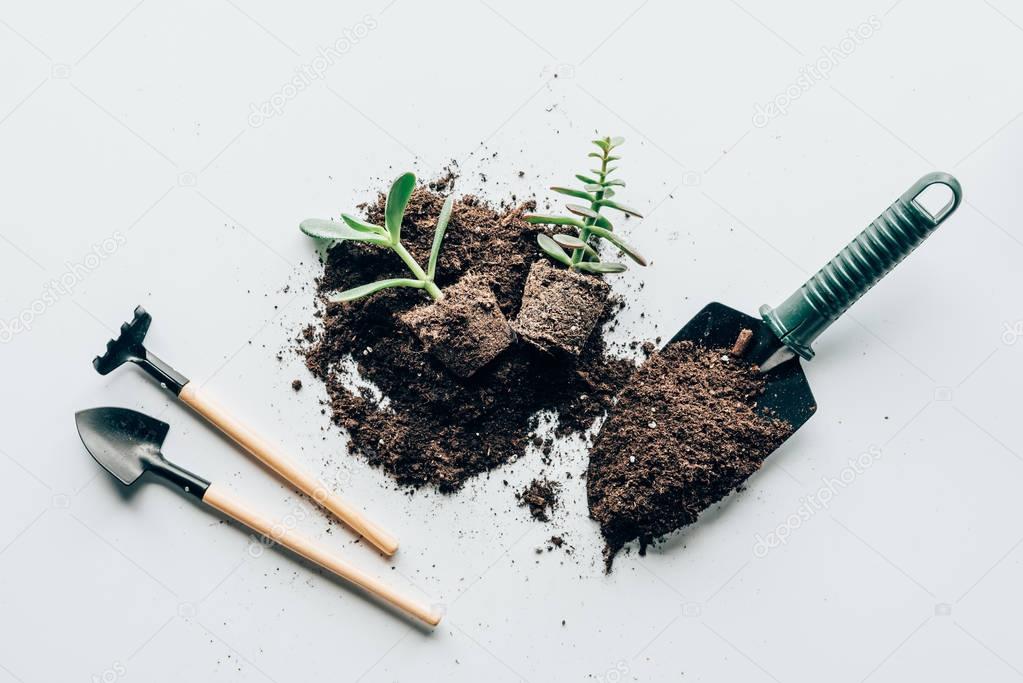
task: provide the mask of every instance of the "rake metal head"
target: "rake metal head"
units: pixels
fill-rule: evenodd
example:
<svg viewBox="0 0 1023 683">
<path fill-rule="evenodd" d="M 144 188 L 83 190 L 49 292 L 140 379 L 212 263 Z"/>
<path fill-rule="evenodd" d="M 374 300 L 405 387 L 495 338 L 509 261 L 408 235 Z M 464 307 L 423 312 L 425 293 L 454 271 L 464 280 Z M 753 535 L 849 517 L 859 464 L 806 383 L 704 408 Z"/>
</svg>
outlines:
<svg viewBox="0 0 1023 683">
<path fill-rule="evenodd" d="M 105 375 L 126 362 L 139 362 L 145 360 L 147 355 L 143 342 L 152 320 L 152 316 L 141 306 L 136 306 L 132 321 L 122 324 L 120 336 L 107 342 L 107 351 L 93 360 L 93 365 L 99 374 Z"/>
<path fill-rule="evenodd" d="M 153 317 L 141 306 L 136 306 L 132 320 L 121 325 L 121 334 L 115 339 L 108 340 L 106 353 L 93 359 L 93 366 L 99 374 L 106 375 L 128 361 L 140 367 L 163 387 L 178 396 L 189 380 L 146 348 L 143 343 Z"/>
</svg>

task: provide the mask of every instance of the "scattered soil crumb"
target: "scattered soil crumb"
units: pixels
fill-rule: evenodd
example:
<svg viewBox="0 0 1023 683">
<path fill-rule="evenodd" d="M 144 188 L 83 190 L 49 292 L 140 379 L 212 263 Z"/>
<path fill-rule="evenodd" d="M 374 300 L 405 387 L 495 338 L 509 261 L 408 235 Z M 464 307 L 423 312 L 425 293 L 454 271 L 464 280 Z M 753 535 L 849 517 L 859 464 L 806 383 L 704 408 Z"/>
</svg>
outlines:
<svg viewBox="0 0 1023 683">
<path fill-rule="evenodd" d="M 296 392 L 300 391 L 304 385 L 300 379 L 294 379 L 291 384 L 292 389 Z"/>
<path fill-rule="evenodd" d="M 431 190 L 438 192 L 445 192 L 453 189 L 455 182 L 458 177 L 457 163 L 453 162 L 444 168 L 444 172 L 437 178 L 427 183 L 427 187 Z"/>
<path fill-rule="evenodd" d="M 548 552 L 552 552 L 555 550 L 561 550 L 568 555 L 574 555 L 575 547 L 567 542 L 563 536 L 556 535 L 551 537 L 548 543 Z"/>
<path fill-rule="evenodd" d="M 543 478 L 533 480 L 526 489 L 516 494 L 520 507 L 528 506 L 533 519 L 543 522 L 549 522 L 549 512 L 558 505 L 561 487 L 559 483 Z"/>
<path fill-rule="evenodd" d="M 639 539 L 641 556 L 655 539 L 694 522 L 700 513 L 741 485 L 792 432 L 790 424 L 760 412 L 756 403 L 766 386 L 755 365 L 721 360 L 727 349 L 705 349 L 687 341 L 673 344 L 654 356 L 633 376 L 607 422 L 603 425 L 592 450 L 586 479 L 590 516 L 599 523 L 606 542 L 605 559 L 608 572 L 617 553 L 628 541 Z"/>
</svg>

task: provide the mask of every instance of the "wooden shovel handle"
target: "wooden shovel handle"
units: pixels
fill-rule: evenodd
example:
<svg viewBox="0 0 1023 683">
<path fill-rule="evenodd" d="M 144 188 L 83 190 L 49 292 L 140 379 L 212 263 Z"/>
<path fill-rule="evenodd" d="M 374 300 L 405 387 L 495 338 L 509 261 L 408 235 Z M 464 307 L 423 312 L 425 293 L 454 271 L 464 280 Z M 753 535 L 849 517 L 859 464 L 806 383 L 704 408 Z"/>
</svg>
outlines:
<svg viewBox="0 0 1023 683">
<path fill-rule="evenodd" d="M 388 556 L 394 555 L 398 547 L 398 542 L 394 537 L 365 518 L 361 512 L 344 501 L 315 478 L 298 467 L 278 449 L 262 439 L 216 404 L 191 382 L 180 390 L 179 398 L 259 460 L 313 499 L 317 504 L 328 510 Z"/>
<path fill-rule="evenodd" d="M 430 625 L 435 627 L 440 621 L 441 615 L 429 606 L 399 593 L 376 578 L 356 568 L 314 541 L 279 524 L 275 524 L 258 514 L 236 498 L 222 486 L 210 484 L 203 498 L 203 502 L 288 549 L 362 588 Z"/>
</svg>

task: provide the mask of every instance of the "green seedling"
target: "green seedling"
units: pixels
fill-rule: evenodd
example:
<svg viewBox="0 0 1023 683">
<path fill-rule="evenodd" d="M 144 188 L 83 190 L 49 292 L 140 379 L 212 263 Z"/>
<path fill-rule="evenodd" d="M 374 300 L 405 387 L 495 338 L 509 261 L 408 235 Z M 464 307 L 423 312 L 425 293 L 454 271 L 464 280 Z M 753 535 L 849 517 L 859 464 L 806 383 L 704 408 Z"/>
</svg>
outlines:
<svg viewBox="0 0 1023 683">
<path fill-rule="evenodd" d="M 343 241 L 358 241 L 394 250 L 416 278 L 398 278 L 382 280 L 331 294 L 327 299 L 333 302 L 349 302 L 392 287 L 407 287 L 425 290 L 435 302 L 443 299 L 443 294 L 434 282 L 438 258 L 452 210 L 454 198 L 449 196 L 444 203 L 438 220 L 427 268 L 425 271 L 401 243 L 401 226 L 407 205 L 415 187 L 416 179 L 413 173 L 407 172 L 395 180 L 390 189 L 386 201 L 384 226 L 375 225 L 346 214 L 341 215 L 343 223 L 320 219 L 305 219 L 300 225 L 300 230 L 311 237 L 330 241 L 331 245 Z"/>
<path fill-rule="evenodd" d="M 625 187 L 625 182 L 618 178 L 608 179 L 618 168 L 609 165 L 622 157 L 611 154 L 625 142 L 623 137 L 606 137 L 592 141 L 600 150 L 587 155 L 599 160 L 601 167 L 591 170 L 592 176 L 580 174 L 575 176 L 582 184 L 582 189 L 557 186 L 549 188 L 558 193 L 585 201 L 588 205 L 566 204 L 570 216 L 526 215 L 525 220 L 530 223 L 574 227 L 577 234 L 537 235 L 537 241 L 542 251 L 553 260 L 577 271 L 596 274 L 624 272 L 627 268 L 623 263 L 601 261 L 592 241 L 607 240 L 639 265 L 646 266 L 648 261 L 633 247 L 614 232 L 612 223 L 600 211 L 605 208 L 616 210 L 628 215 L 642 218 L 640 213 L 614 200 L 616 188 Z"/>
</svg>

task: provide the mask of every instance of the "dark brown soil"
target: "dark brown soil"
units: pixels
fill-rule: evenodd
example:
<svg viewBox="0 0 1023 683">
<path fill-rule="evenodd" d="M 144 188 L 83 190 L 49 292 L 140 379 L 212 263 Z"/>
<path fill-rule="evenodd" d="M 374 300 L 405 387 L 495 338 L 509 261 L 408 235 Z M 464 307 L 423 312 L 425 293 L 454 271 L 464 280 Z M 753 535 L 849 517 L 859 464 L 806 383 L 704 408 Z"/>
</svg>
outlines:
<svg viewBox="0 0 1023 683">
<path fill-rule="evenodd" d="M 560 550 L 567 555 L 573 555 L 575 551 L 574 547 L 566 542 L 565 538 L 559 535 L 553 535 L 541 545 L 535 548 L 535 553 L 539 555 L 545 552 L 550 553 Z"/>
<path fill-rule="evenodd" d="M 515 344 L 467 381 L 453 376 L 397 318 L 404 312 L 429 300 L 421 290 L 391 289 L 349 304 L 323 304 L 322 333 L 313 336 L 306 351 L 309 370 L 326 384 L 333 421 L 351 435 L 349 450 L 390 473 L 401 485 L 435 487 L 444 492 L 456 491 L 468 479 L 525 453 L 534 413 L 548 408 L 560 414 L 559 434 L 582 432 L 604 414 L 634 368 L 633 363 L 606 355 L 600 325 L 591 335 L 578 359 L 555 359 L 524 344 Z M 473 196 L 457 199 L 439 260 L 437 282 L 442 289 L 453 284 L 471 269 L 486 280 L 506 318 L 515 318 L 530 265 L 541 257 L 535 239 L 539 227 L 524 223 L 520 215 L 535 208 L 533 201 L 518 206 L 494 207 Z M 392 252 L 347 241 L 331 249 L 317 290 L 321 301 L 325 293 L 391 277 L 407 277 L 406 268 Z M 444 195 L 419 187 L 409 203 L 403 228 L 403 242 L 421 264 L 426 262 Z M 386 398 L 385 406 L 370 390 L 353 389 L 344 359 L 353 359 L 361 377 L 378 387 Z M 383 195 L 363 209 L 369 221 L 383 224 Z M 605 311 L 604 322 L 613 316 L 614 308 Z"/>
<path fill-rule="evenodd" d="M 471 272 L 452 286 L 443 289 L 444 298 L 436 302 L 419 306 L 400 315 L 400 320 L 414 332 L 425 348 L 458 377 L 468 378 L 504 351 L 514 341 L 514 336 L 485 278 Z"/>
<path fill-rule="evenodd" d="M 710 350 L 680 341 L 657 353 L 633 376 L 607 422 L 603 426 L 591 451 L 587 485 L 590 516 L 599 523 L 606 542 L 605 556 L 608 572 L 617 552 L 628 542 L 639 538 L 641 555 L 653 540 L 696 521 L 698 514 L 740 486 L 793 431 L 788 423 L 762 415 L 757 409 L 757 400 L 766 387 L 755 366 L 736 359 L 723 359 L 729 349 Z"/>
<path fill-rule="evenodd" d="M 303 388 L 303 382 L 299 379 L 294 379 L 291 384 L 292 389 L 297 392 Z"/>
<path fill-rule="evenodd" d="M 609 285 L 597 276 L 578 273 L 565 268 L 556 267 L 544 258 L 532 265 L 525 287 L 520 312 L 512 325 L 517 334 L 543 351 L 575 355 L 579 354 L 607 306 L 610 289 Z"/>
<path fill-rule="evenodd" d="M 560 483 L 544 478 L 533 480 L 525 490 L 516 494 L 520 507 L 528 506 L 533 519 L 543 522 L 550 521 L 548 513 L 558 504 L 561 487 Z"/>
</svg>

